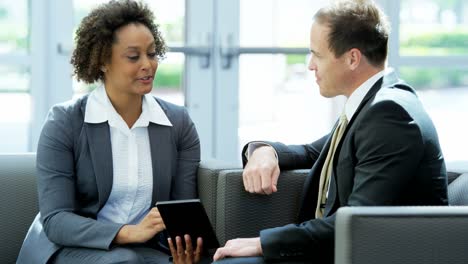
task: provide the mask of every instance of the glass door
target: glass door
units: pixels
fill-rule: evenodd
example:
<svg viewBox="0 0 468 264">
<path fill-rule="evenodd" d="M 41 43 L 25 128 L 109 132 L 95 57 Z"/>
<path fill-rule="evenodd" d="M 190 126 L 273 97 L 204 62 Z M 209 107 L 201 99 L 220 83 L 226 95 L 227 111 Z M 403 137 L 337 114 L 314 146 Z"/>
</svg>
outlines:
<svg viewBox="0 0 468 264">
<path fill-rule="evenodd" d="M 30 139 L 29 134 L 31 122 L 31 112 L 32 112 L 30 88 L 31 80 L 31 55 L 30 48 L 31 44 L 30 23 L 30 3 L 26 0 L 3 0 L 0 4 L 0 80 L 1 78 L 0 87 L 0 146 L 1 144 L 0 152 L 21 152 L 28 151 L 30 147 L 29 141 Z"/>
<path fill-rule="evenodd" d="M 153 94 L 167 101 L 180 105 L 184 105 L 185 101 L 184 88 L 184 74 L 185 56 L 183 52 L 174 52 L 170 49 L 165 58 L 160 63 L 156 77 L 154 81 L 154 85 Z M 159 26 L 168 47 L 179 47 L 184 45 L 185 37 L 185 0 L 161 0 L 159 1 L 148 1 L 146 2 L 155 14 L 156 22 Z M 88 14 L 91 9 L 103 3 L 108 2 L 108 0 L 76 0 L 73 2 L 74 16 L 74 31 L 76 31 L 78 25 L 84 16 Z M 73 86 L 74 96 L 78 96 L 88 92 L 99 84 L 87 85 L 78 82 L 74 79 Z"/>
<path fill-rule="evenodd" d="M 464 121 L 468 115 L 468 61 L 468 3 L 463 0 L 446 1 L 442 0 L 401 0 L 397 1 L 389 0 L 380 1 L 386 9 L 392 24 L 392 34 L 390 38 L 390 56 L 389 65 L 397 69 L 401 78 L 405 80 L 416 89 L 420 98 L 435 124 L 439 137 L 442 150 L 447 161 L 466 160 L 466 150 L 468 146 L 468 141 L 464 139 L 468 133 L 468 124 Z"/>
</svg>

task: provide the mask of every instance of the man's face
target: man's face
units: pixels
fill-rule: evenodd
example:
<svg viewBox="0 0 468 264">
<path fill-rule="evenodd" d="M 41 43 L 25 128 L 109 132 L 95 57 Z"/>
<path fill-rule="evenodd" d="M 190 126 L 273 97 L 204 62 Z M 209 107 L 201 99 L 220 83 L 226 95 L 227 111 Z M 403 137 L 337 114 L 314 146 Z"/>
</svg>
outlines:
<svg viewBox="0 0 468 264">
<path fill-rule="evenodd" d="M 348 71 L 344 55 L 336 58 L 334 54 L 329 48 L 328 42 L 329 26 L 314 22 L 311 29 L 310 38 L 310 45 L 311 55 L 308 70 L 315 71 L 316 81 L 320 89 L 320 94 L 325 97 L 329 98 L 345 94 L 346 86 L 346 75 Z"/>
</svg>

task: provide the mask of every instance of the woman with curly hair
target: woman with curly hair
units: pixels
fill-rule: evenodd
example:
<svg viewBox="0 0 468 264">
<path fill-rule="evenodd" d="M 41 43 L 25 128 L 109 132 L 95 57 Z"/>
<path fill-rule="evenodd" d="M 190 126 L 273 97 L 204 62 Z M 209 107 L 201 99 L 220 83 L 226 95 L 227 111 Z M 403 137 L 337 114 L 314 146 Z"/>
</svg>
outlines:
<svg viewBox="0 0 468 264">
<path fill-rule="evenodd" d="M 18 263 L 167 263 L 169 259 L 165 226 L 155 205 L 155 201 L 196 198 L 196 173 L 200 158 L 200 145 L 197 132 L 185 108 L 168 103 L 149 94 L 152 89 L 159 59 L 164 56 L 166 47 L 152 13 L 146 5 L 131 0 L 109 1 L 98 7 L 82 20 L 76 35 L 76 46 L 71 61 L 77 79 L 87 83 L 99 82 L 103 84 L 83 97 L 53 106 L 42 129 L 37 151 L 37 179 L 40 211 L 29 230 L 19 255 Z M 188 253 L 195 262 L 200 258 L 201 242 L 199 238 L 197 248 Z"/>
</svg>

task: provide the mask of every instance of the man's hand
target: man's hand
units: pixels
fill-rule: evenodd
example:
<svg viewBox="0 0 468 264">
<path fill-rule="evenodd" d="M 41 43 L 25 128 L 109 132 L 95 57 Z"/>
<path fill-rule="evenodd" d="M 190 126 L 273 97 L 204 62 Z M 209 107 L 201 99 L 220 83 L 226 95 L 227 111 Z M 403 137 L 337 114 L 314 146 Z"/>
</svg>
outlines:
<svg viewBox="0 0 468 264">
<path fill-rule="evenodd" d="M 143 243 L 148 241 L 158 233 L 165 229 L 165 225 L 157 208 L 154 206 L 138 225 L 124 225 L 120 230 L 113 241 L 118 244 L 139 243 Z"/>
<path fill-rule="evenodd" d="M 270 146 L 262 146 L 258 148 L 251 154 L 243 172 L 243 181 L 245 190 L 251 193 L 266 194 L 270 194 L 277 191 L 277 182 L 279 177 L 280 171 L 277 158 L 276 158 L 274 149 Z"/>
<path fill-rule="evenodd" d="M 226 243 L 224 247 L 218 248 L 213 258 L 214 262 L 215 261 L 222 259 L 226 257 L 245 257 L 262 256 L 262 251 L 261 246 L 260 239 L 261 238 L 258 237 L 254 238 L 242 238 L 230 240 Z"/>
<path fill-rule="evenodd" d="M 184 250 L 181 237 L 177 236 L 176 239 L 176 245 L 174 246 L 171 238 L 168 238 L 168 242 L 173 260 L 173 264 L 187 264 L 198 263 L 201 259 L 202 251 L 202 239 L 200 236 L 197 240 L 197 246 L 194 252 L 193 248 L 190 235 L 186 234 L 184 236 L 186 248 Z"/>
</svg>

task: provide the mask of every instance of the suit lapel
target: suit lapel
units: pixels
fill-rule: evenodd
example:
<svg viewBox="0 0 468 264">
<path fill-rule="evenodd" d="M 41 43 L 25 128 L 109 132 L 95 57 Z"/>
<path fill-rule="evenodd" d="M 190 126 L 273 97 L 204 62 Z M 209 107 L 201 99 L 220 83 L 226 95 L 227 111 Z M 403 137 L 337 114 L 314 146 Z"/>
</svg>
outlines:
<svg viewBox="0 0 468 264">
<path fill-rule="evenodd" d="M 98 186 L 99 204 L 99 209 L 103 207 L 109 196 L 112 188 L 113 180 L 113 167 L 111 143 L 109 126 L 107 122 L 95 124 L 87 123 L 83 124 L 85 125 L 89 144 L 90 154 L 96 178 L 97 188 Z"/>
<path fill-rule="evenodd" d="M 320 179 L 321 171 L 327 155 L 331 143 L 331 139 L 333 132 L 336 128 L 339 122 L 336 122 L 333 129 L 324 145 L 324 146 L 317 160 L 311 169 L 309 174 L 306 179 L 304 184 L 304 188 L 303 192 L 304 194 L 302 199 L 301 208 L 299 212 L 299 221 L 302 222 L 310 219 L 315 218 L 315 209 L 317 204 L 319 183 Z"/>
<path fill-rule="evenodd" d="M 329 191 L 328 198 L 324 212 L 324 216 L 328 216 L 329 214 L 334 212 L 333 207 L 334 209 L 339 201 L 339 197 L 337 197 L 337 185 L 336 166 L 340 152 L 344 142 L 349 130 L 351 129 L 355 119 L 359 115 L 363 108 L 368 102 L 382 87 L 391 86 L 395 85 L 398 81 L 396 73 L 393 70 L 387 71 L 385 75 L 375 83 L 366 95 L 356 110 L 351 120 L 349 121 L 342 138 L 338 144 L 333 159 L 333 166 L 332 177 L 330 181 L 330 187 Z M 346 155 L 349 150 L 344 149 Z"/>
<path fill-rule="evenodd" d="M 171 127 L 150 123 L 148 127 L 148 131 L 150 143 L 152 163 L 153 173 L 153 183 L 152 204 L 154 205 L 157 201 L 168 200 L 170 199 L 171 180 L 172 155 L 173 157 L 172 146 Z"/>
</svg>

